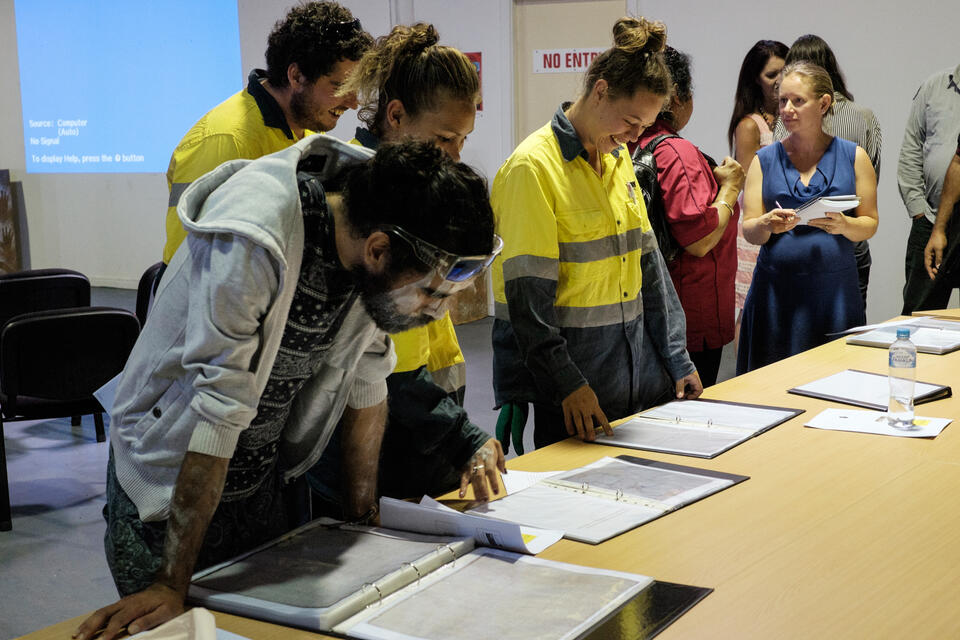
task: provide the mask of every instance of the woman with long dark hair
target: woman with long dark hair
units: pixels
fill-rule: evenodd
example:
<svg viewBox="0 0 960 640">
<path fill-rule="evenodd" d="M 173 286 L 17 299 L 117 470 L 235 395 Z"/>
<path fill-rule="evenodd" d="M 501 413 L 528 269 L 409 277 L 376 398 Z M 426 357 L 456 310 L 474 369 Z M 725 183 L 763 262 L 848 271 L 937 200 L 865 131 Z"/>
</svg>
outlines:
<svg viewBox="0 0 960 640">
<path fill-rule="evenodd" d="M 771 40 L 759 40 L 747 53 L 742 63 L 735 94 L 734 106 L 728 130 L 728 143 L 734 158 L 745 168 L 749 167 L 757 151 L 773 142 L 772 129 L 777 116 L 777 84 L 788 50 L 784 43 Z M 759 248 L 744 240 L 742 229 L 738 232 L 737 245 L 738 268 L 735 281 L 736 333 L 738 337 L 743 305 L 751 282 Z"/>
</svg>

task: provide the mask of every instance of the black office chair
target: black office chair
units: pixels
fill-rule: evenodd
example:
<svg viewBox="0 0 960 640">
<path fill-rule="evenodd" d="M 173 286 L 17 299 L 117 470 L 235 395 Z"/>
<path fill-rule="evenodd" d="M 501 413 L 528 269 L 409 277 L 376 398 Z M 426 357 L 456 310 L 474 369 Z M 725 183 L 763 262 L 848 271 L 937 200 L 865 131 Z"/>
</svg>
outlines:
<svg viewBox="0 0 960 640">
<path fill-rule="evenodd" d="M 90 284 L 86 276 L 76 271 L 65 269 L 41 269 L 23 271 L 0 275 L 0 328 L 10 319 L 24 313 L 54 309 L 78 307 L 86 307 L 90 305 Z"/>
<path fill-rule="evenodd" d="M 165 265 L 162 261 L 154 264 L 147 268 L 141 277 L 138 285 L 136 301 L 136 315 L 140 323 L 141 329 L 145 324 L 147 315 L 154 294 L 159 283 L 159 279 L 165 269 Z"/>
<path fill-rule="evenodd" d="M 91 394 L 122 370 L 139 333 L 139 323 L 134 315 L 124 310 L 101 307 L 80 307 L 22 314 L 8 321 L 0 331 L 0 531 L 12 528 L 3 436 L 3 422 L 94 414 L 98 443 L 105 440 L 102 405 Z"/>
</svg>

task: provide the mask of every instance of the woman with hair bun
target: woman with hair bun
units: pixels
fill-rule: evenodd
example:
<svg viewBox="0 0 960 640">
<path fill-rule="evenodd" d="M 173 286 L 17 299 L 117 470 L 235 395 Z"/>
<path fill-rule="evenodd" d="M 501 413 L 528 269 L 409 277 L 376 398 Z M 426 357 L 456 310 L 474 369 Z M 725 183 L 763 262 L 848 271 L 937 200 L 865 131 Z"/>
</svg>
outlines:
<svg viewBox="0 0 960 640">
<path fill-rule="evenodd" d="M 361 105 L 359 117 L 366 127 L 357 129 L 357 141 L 370 148 L 376 148 L 380 141 L 392 141 L 405 137 L 432 141 L 457 161 L 467 137 L 474 127 L 476 105 L 480 98 L 480 80 L 475 66 L 463 53 L 454 48 L 438 44 L 439 36 L 433 24 L 418 23 L 412 26 L 396 25 L 389 34 L 378 39 L 374 47 L 365 54 L 341 89 L 344 94 L 355 92 Z"/>
<path fill-rule="evenodd" d="M 759 150 L 748 171 L 744 194 L 744 237 L 753 244 L 761 245 L 754 276 L 744 307 L 737 363 L 738 375 L 828 342 L 828 335 L 865 323 L 864 304 L 859 292 L 853 243 L 873 236 L 877 227 L 876 175 L 866 151 L 854 143 L 825 133 L 822 121 L 833 106 L 834 90 L 829 74 L 821 67 L 808 62 L 795 62 L 784 67 L 779 96 L 780 117 L 790 134 L 786 139 Z M 854 194 L 860 197 L 860 205 L 846 213 L 830 212 L 799 227 L 795 209 L 804 203 L 822 196 Z"/>
<path fill-rule="evenodd" d="M 478 500 L 488 499 L 496 489 L 497 470 L 506 471 L 501 444 L 471 422 L 462 406 L 465 392 L 465 364 L 450 315 L 446 314 L 427 325 L 391 335 L 397 354 L 397 366 L 387 380 L 389 395 L 389 416 L 379 465 L 381 494 L 403 498 L 442 494 L 459 485 L 462 496 L 471 484 Z M 397 25 L 364 54 L 340 90 L 343 94 L 356 93 L 361 106 L 359 118 L 367 126 L 358 128 L 354 142 L 375 150 L 380 144 L 408 138 L 430 141 L 458 162 L 467 135 L 473 130 L 480 85 L 477 70 L 460 50 L 438 44 L 439 36 L 432 24 L 419 23 L 411 26 Z M 323 486 L 336 485 L 335 473 L 324 472 Z M 391 240 L 406 241 L 392 234 Z"/>
<path fill-rule="evenodd" d="M 666 41 L 666 26 L 641 18 L 621 18 L 613 27 L 615 45 L 594 59 L 587 72 L 582 92 L 573 104 L 563 104 L 548 123 L 522 141 L 494 178 L 491 200 L 505 249 L 493 266 L 496 315 L 493 332 L 496 404 L 511 410 L 534 403 L 535 441 L 538 448 L 572 435 L 592 441 L 598 428 L 610 433 L 609 421 L 676 397 L 698 397 L 703 387 L 686 351 L 684 316 L 647 217 L 626 144 L 634 141 L 655 120 L 672 85 L 662 54 Z"/>
</svg>

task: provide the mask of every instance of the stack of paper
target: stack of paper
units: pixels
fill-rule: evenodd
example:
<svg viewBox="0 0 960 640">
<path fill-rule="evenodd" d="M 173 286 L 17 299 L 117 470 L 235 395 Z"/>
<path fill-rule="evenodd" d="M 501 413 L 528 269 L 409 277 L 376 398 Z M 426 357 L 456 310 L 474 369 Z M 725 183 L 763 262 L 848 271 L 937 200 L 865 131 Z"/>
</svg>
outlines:
<svg viewBox="0 0 960 640">
<path fill-rule="evenodd" d="M 843 212 L 857 207 L 860 203 L 860 197 L 854 194 L 838 195 L 826 196 L 814 199 L 807 202 L 795 210 L 795 214 L 800 218 L 799 224 L 807 224 L 814 219 L 827 217 L 826 212 Z"/>
<path fill-rule="evenodd" d="M 898 322 L 880 325 L 867 332 L 848 337 L 845 341 L 849 344 L 887 348 L 896 340 L 896 333 L 898 328 L 907 328 L 910 332 L 910 339 L 916 347 L 918 352 L 940 355 L 952 352 L 960 349 L 960 323 L 948 320 L 932 318 L 915 318 L 908 322 Z"/>
</svg>

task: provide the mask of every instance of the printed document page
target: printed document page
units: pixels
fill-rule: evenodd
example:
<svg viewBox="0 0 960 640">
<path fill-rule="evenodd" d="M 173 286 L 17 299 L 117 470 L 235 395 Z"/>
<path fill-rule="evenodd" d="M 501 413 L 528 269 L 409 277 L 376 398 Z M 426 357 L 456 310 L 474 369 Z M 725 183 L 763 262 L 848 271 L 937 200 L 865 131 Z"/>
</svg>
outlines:
<svg viewBox="0 0 960 640">
<path fill-rule="evenodd" d="M 613 429 L 613 436 L 598 435 L 597 443 L 706 457 L 713 457 L 761 431 L 794 416 L 798 412 L 787 409 L 695 400 L 671 401 L 643 412 Z"/>
<path fill-rule="evenodd" d="M 600 542 L 662 515 L 662 509 L 626 503 L 603 497 L 596 497 L 589 494 L 576 493 L 539 484 L 522 491 L 474 508 L 468 512 L 539 528 L 562 530 L 566 538 L 593 543 Z"/>
<path fill-rule="evenodd" d="M 607 436 L 599 432 L 595 443 L 705 457 L 711 457 L 737 444 L 751 435 L 739 430 L 730 430 L 720 427 L 708 428 L 691 426 L 687 427 L 677 423 L 643 418 L 639 416 L 613 428 L 613 436 Z"/>
<path fill-rule="evenodd" d="M 580 637 L 618 607 L 651 584 L 653 579 L 639 575 L 565 564 L 483 548 L 427 576 L 416 586 L 385 599 L 381 606 L 371 608 L 340 626 L 335 631 L 370 640 L 570 640 Z M 464 615 L 464 607 L 477 612 L 495 612 L 488 615 Z"/>
</svg>

